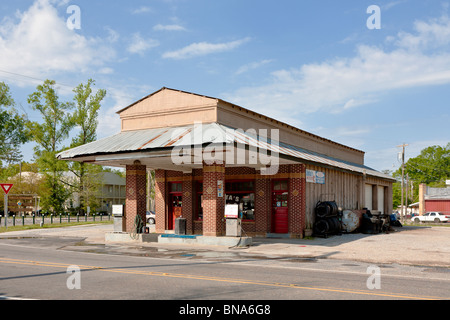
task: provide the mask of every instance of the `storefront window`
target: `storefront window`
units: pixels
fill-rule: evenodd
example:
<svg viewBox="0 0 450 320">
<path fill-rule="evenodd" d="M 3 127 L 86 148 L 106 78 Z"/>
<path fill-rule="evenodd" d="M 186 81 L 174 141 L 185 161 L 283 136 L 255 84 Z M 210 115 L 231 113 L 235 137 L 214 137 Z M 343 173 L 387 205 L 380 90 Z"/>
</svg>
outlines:
<svg viewBox="0 0 450 320">
<path fill-rule="evenodd" d="M 254 212 L 255 204 L 254 181 L 231 181 L 226 183 L 225 191 L 226 193 L 226 204 L 238 204 L 239 208 L 239 216 L 244 220 L 255 220 Z"/>
<path fill-rule="evenodd" d="M 255 202 L 254 181 L 233 181 L 225 183 L 225 188 L 226 196 L 225 194 L 226 204 L 239 204 L 239 214 L 242 219 L 247 220 L 255 220 L 255 214 L 254 210 L 255 206 Z M 196 199 L 196 220 L 203 220 L 203 207 L 202 203 L 203 195 L 203 183 L 198 181 L 195 185 Z"/>
</svg>

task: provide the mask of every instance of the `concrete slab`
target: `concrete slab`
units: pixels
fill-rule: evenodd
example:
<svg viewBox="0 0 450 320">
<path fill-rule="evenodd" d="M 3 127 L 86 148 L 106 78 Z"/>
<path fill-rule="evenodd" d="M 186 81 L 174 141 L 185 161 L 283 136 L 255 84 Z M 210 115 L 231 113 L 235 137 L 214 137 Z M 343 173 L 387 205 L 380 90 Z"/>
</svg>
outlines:
<svg viewBox="0 0 450 320">
<path fill-rule="evenodd" d="M 217 237 L 195 236 L 189 236 L 168 234 L 158 235 L 158 243 L 173 244 L 189 244 L 212 245 L 216 246 L 241 247 L 246 247 L 252 244 L 252 237 Z"/>
<path fill-rule="evenodd" d="M 105 242 L 119 242 L 130 243 L 154 242 L 158 242 L 158 234 L 133 234 L 122 232 L 108 232 L 110 233 L 105 233 Z"/>
</svg>

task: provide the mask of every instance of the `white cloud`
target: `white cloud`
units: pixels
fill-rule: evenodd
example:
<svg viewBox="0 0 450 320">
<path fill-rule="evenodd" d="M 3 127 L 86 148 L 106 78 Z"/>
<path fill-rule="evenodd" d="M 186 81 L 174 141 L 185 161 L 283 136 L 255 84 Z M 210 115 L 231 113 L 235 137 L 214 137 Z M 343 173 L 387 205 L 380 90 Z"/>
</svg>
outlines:
<svg viewBox="0 0 450 320">
<path fill-rule="evenodd" d="M 158 31 L 186 31 L 186 28 L 182 26 L 177 24 L 165 25 L 158 24 L 153 27 L 153 30 Z"/>
<path fill-rule="evenodd" d="M 249 41 L 250 41 L 250 37 L 238 40 L 229 42 L 215 44 L 206 42 L 194 43 L 183 48 L 178 50 L 174 51 L 167 52 L 163 54 L 163 58 L 170 59 L 178 59 L 176 60 L 185 59 L 216 53 L 228 51 L 232 50 L 236 48 Z"/>
<path fill-rule="evenodd" d="M 134 33 L 132 37 L 131 42 L 127 49 L 130 53 L 142 55 L 147 51 L 152 48 L 159 46 L 159 41 L 149 38 L 145 39 L 139 34 L 141 33 Z"/>
<path fill-rule="evenodd" d="M 275 71 L 265 85 L 254 87 L 244 87 L 233 93 L 225 94 L 226 99 L 255 110 L 267 110 L 271 115 L 274 106 L 287 112 L 302 113 L 310 113 L 321 111 L 338 113 L 346 109 L 353 108 L 376 101 L 378 96 L 393 90 L 450 83 L 450 19 L 446 15 L 438 19 L 434 19 L 427 22 L 419 21 L 415 23 L 413 33 L 401 32 L 394 37 L 390 36 L 384 47 L 378 46 L 358 45 L 355 56 L 348 58 L 339 58 L 329 61 L 302 65 L 301 67 Z"/>
<path fill-rule="evenodd" d="M 138 14 L 149 13 L 153 12 L 153 9 L 150 7 L 146 6 L 142 6 L 136 9 L 132 10 L 132 14 Z"/>
<path fill-rule="evenodd" d="M 101 68 L 116 55 L 114 51 L 108 44 L 101 39 L 85 37 L 67 28 L 65 18 L 59 16 L 57 10 L 49 0 L 37 0 L 26 12 L 17 12 L 16 17 L 4 18 L 0 25 L 0 69 L 13 72 L 42 78 L 51 73 L 66 72 L 91 72 Z"/>
<path fill-rule="evenodd" d="M 248 72 L 248 71 L 256 69 L 272 62 L 272 60 L 267 59 L 259 61 L 250 63 L 242 66 L 237 70 L 235 74 L 238 75 Z"/>
</svg>

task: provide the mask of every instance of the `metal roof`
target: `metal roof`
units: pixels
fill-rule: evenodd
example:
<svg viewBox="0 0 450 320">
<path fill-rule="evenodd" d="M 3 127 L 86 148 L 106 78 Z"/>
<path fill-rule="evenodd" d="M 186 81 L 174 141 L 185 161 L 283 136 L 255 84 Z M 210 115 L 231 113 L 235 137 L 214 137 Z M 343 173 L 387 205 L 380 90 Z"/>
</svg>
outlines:
<svg viewBox="0 0 450 320">
<path fill-rule="evenodd" d="M 68 150 L 59 153 L 57 157 L 62 160 L 71 160 L 75 161 L 78 158 L 91 156 L 144 151 L 149 152 L 158 150 L 171 149 L 175 147 L 188 147 L 194 145 L 200 146 L 206 144 L 232 144 L 236 143 L 266 150 L 312 163 L 320 165 L 324 165 L 349 171 L 381 178 L 386 179 L 393 180 L 393 178 L 366 166 L 349 162 L 307 150 L 302 148 L 276 141 L 272 142 L 270 138 L 266 138 L 260 135 L 256 135 L 255 132 L 239 130 L 215 123 L 208 124 L 196 124 L 180 127 L 174 127 L 122 132 L 107 138 Z"/>
</svg>

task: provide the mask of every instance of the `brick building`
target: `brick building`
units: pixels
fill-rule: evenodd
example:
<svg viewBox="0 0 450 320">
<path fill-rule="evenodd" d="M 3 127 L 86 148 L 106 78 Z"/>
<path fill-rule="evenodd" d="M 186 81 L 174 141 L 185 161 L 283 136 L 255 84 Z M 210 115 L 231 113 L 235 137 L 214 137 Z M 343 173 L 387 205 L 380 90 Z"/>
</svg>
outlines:
<svg viewBox="0 0 450 320">
<path fill-rule="evenodd" d="M 117 112 L 121 120 L 121 132 L 113 136 L 60 153 L 58 157 L 63 160 L 87 162 L 101 165 L 126 168 L 126 231 L 131 232 L 137 215 L 145 220 L 146 178 L 147 170 L 155 170 L 155 194 L 156 232 L 161 233 L 174 229 L 175 219 L 181 216 L 186 219 L 187 234 L 202 234 L 206 236 L 223 236 L 225 229 L 224 211 L 227 204 L 237 204 L 246 234 L 252 236 L 265 236 L 272 233 L 283 234 L 292 237 L 302 237 L 306 229 L 311 228 L 314 221 L 313 211 L 317 201 L 334 200 L 342 209 L 368 209 L 388 212 L 392 211 L 392 187 L 393 179 L 364 165 L 364 152 L 315 135 L 223 100 L 167 88 L 163 88 Z"/>
<path fill-rule="evenodd" d="M 444 214 L 450 214 L 450 180 L 446 180 L 446 188 L 435 188 L 429 187 L 424 184 L 419 184 L 419 214 L 422 215 L 428 212 L 440 212 Z"/>
</svg>

